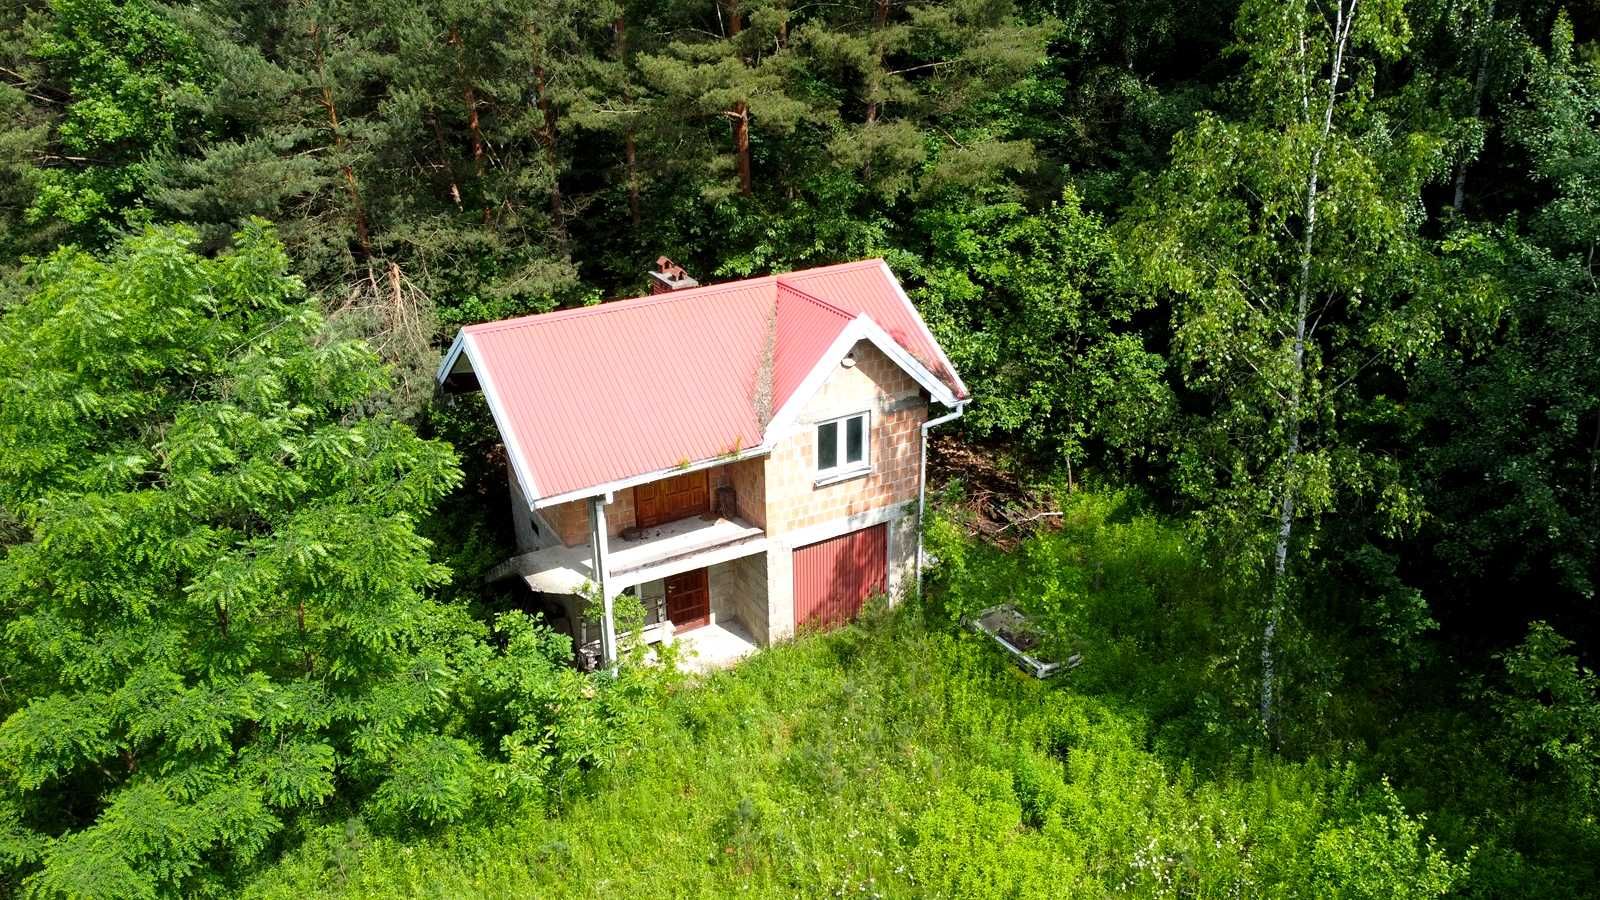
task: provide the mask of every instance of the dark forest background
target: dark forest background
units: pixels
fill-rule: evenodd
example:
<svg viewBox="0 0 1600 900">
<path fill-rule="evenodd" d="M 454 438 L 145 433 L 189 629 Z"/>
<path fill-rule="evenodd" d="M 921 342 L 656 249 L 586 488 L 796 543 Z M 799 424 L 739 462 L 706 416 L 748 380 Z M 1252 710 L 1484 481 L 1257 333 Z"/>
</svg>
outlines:
<svg viewBox="0 0 1600 900">
<path fill-rule="evenodd" d="M 1326 0 L 1322 3 L 1053 0 L 570 2 L 566 0 L 192 0 L 15 0 L 0 9 L 0 300 L 13 387 L 45 364 L 17 348 L 54 347 L 63 385 L 93 366 L 71 360 L 134 345 L 125 318 L 173 309 L 159 283 L 185 278 L 264 316 L 252 297 L 309 294 L 322 320 L 289 353 L 329 367 L 279 400 L 328 405 L 317 422 L 347 424 L 341 403 L 453 445 L 462 467 L 391 436 L 373 471 L 438 471 L 402 500 L 373 500 L 385 515 L 405 507 L 458 570 L 493 558 L 498 536 L 474 523 L 503 504 L 502 464 L 482 410 L 435 403 L 432 370 L 459 325 L 639 294 L 658 255 L 707 282 L 871 256 L 886 257 L 976 395 L 958 436 L 1026 484 L 1130 490 L 1143 510 L 1183 523 L 1204 544 L 1214 577 L 1249 610 L 1233 639 L 1242 685 L 1234 714 L 1277 752 L 1301 756 L 1405 731 L 1412 748 L 1505 742 L 1495 810 L 1506 846 L 1556 868 L 1482 884 L 1558 889 L 1592 867 L 1600 809 L 1600 708 L 1590 667 L 1600 647 L 1600 269 L 1600 6 L 1539 0 Z M 0 787 L 0 897 L 47 856 L 43 839 L 95 820 L 96 802 L 50 812 L 49 789 L 98 797 L 132 772 L 57 781 L 67 754 L 115 758 L 117 714 L 98 707 L 10 725 L 13 786 Z M 100 442 L 105 409 L 55 456 L 19 461 L 68 412 L 12 406 L 0 543 L 29 547 L 47 528 L 62 459 Z M 0 700 L 7 715 L 94 677 L 55 672 L 69 654 L 27 650 L 51 633 L 24 595 L 50 580 L 35 559 L 7 587 L 12 688 Z M 42 325 L 62 283 L 101 292 L 95 318 L 71 335 Z M 382 390 L 315 352 L 337 338 L 364 341 Z M 39 735 L 83 715 L 105 716 L 106 732 L 43 750 Z M 456 598 L 471 579 L 418 570 L 397 579 Z M 120 415 L 183 418 L 188 386 L 156 405 L 117 407 Z M 242 347 L 210 332 L 182 338 L 212 360 Z M 247 343 L 277 331 L 252 317 L 232 336 Z M 151 390 L 152 376 L 129 377 L 128 396 Z M 1406 798 L 1432 808 L 1445 788 Z M 191 884 L 187 868 L 151 884 Z"/>
</svg>

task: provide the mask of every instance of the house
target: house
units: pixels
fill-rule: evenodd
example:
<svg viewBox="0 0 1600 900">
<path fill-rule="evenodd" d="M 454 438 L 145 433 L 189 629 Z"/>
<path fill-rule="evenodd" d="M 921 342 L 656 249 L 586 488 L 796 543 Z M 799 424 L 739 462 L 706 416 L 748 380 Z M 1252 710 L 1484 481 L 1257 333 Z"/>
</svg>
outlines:
<svg viewBox="0 0 1600 900">
<path fill-rule="evenodd" d="M 437 373 L 444 391 L 482 390 L 505 445 L 518 555 L 490 573 L 490 578 L 521 578 L 574 634 L 608 662 L 615 654 L 614 597 L 630 592 L 646 607 L 645 640 L 688 640 L 710 654 L 734 656 L 793 634 L 797 626 L 832 624 L 852 617 L 870 594 L 895 595 L 920 574 L 920 530 L 928 428 L 959 416 L 970 394 L 885 262 L 877 259 L 703 286 L 662 258 L 649 296 L 471 326 L 461 330 Z M 585 590 L 602 598 L 598 617 L 585 616 Z"/>
</svg>

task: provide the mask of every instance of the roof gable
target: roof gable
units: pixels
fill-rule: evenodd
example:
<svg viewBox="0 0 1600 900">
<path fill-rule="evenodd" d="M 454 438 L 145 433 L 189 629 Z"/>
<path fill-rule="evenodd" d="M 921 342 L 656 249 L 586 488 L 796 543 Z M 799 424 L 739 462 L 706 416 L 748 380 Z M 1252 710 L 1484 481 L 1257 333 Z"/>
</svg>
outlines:
<svg viewBox="0 0 1600 900">
<path fill-rule="evenodd" d="M 884 263 L 873 260 L 697 288 L 463 328 L 439 372 L 440 380 L 467 367 L 477 375 L 526 495 L 543 505 L 565 495 L 745 452 L 763 446 L 773 423 L 795 408 L 857 339 L 871 339 L 945 403 L 966 396 L 966 390 Z"/>
</svg>

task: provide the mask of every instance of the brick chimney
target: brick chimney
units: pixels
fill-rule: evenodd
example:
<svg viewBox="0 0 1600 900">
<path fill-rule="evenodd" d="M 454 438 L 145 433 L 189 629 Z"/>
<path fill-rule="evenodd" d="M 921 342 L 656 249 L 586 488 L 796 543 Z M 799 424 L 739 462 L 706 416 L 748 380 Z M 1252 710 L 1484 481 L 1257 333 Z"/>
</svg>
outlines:
<svg viewBox="0 0 1600 900">
<path fill-rule="evenodd" d="M 699 286 L 698 282 L 687 274 L 684 269 L 664 256 L 660 256 L 656 261 L 657 270 L 649 273 L 651 281 L 651 294 L 659 294 Z"/>
</svg>

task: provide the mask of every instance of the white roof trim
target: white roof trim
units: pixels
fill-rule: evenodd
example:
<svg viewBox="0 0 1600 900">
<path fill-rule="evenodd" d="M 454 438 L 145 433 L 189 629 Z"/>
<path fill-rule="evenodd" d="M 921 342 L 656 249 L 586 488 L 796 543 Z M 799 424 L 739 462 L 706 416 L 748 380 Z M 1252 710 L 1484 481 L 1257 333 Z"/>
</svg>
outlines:
<svg viewBox="0 0 1600 900">
<path fill-rule="evenodd" d="M 959 401 L 952 389 L 938 377 L 872 319 L 864 313 L 856 319 L 862 326 L 866 338 L 870 340 L 881 350 L 910 374 L 936 399 L 946 406 L 953 406 Z"/>
<path fill-rule="evenodd" d="M 466 333 L 464 330 L 460 330 L 447 351 L 436 373 L 436 381 L 443 383 L 451 373 L 464 349 Z"/>
<path fill-rule="evenodd" d="M 535 500 L 532 504 L 535 509 L 541 509 L 567 502 L 603 495 L 611 502 L 611 496 L 614 492 L 676 475 L 698 471 L 723 464 L 766 455 L 773 449 L 769 444 L 763 444 L 737 452 L 725 454 L 693 462 L 687 465 L 678 465 L 595 485 L 583 487 Z"/>
<path fill-rule="evenodd" d="M 866 339 L 909 374 L 935 399 L 948 407 L 959 402 L 949 387 L 906 350 L 866 314 L 862 313 L 846 325 L 789 398 L 774 414 L 765 431 L 764 443 L 771 445 L 784 436 L 796 423 L 801 412 L 821 388 L 838 364 L 856 343 Z"/>
<path fill-rule="evenodd" d="M 459 334 L 441 369 L 440 381 L 448 374 L 457 356 L 464 353 L 478 379 L 480 387 L 489 407 L 497 428 L 506 446 L 507 454 L 522 489 L 525 500 L 537 496 L 537 485 L 514 433 L 509 426 L 510 419 L 500 401 L 495 383 L 488 370 L 476 364 L 477 347 L 472 335 L 464 331 Z M 530 509 L 537 508 L 538 504 L 529 501 Z"/>
<path fill-rule="evenodd" d="M 944 366 L 956 383 L 957 392 L 970 398 L 970 392 L 946 354 L 938 340 L 936 339 L 885 260 L 878 260 L 886 278 L 894 288 L 901 301 L 903 302 L 937 354 L 939 362 Z"/>
</svg>

